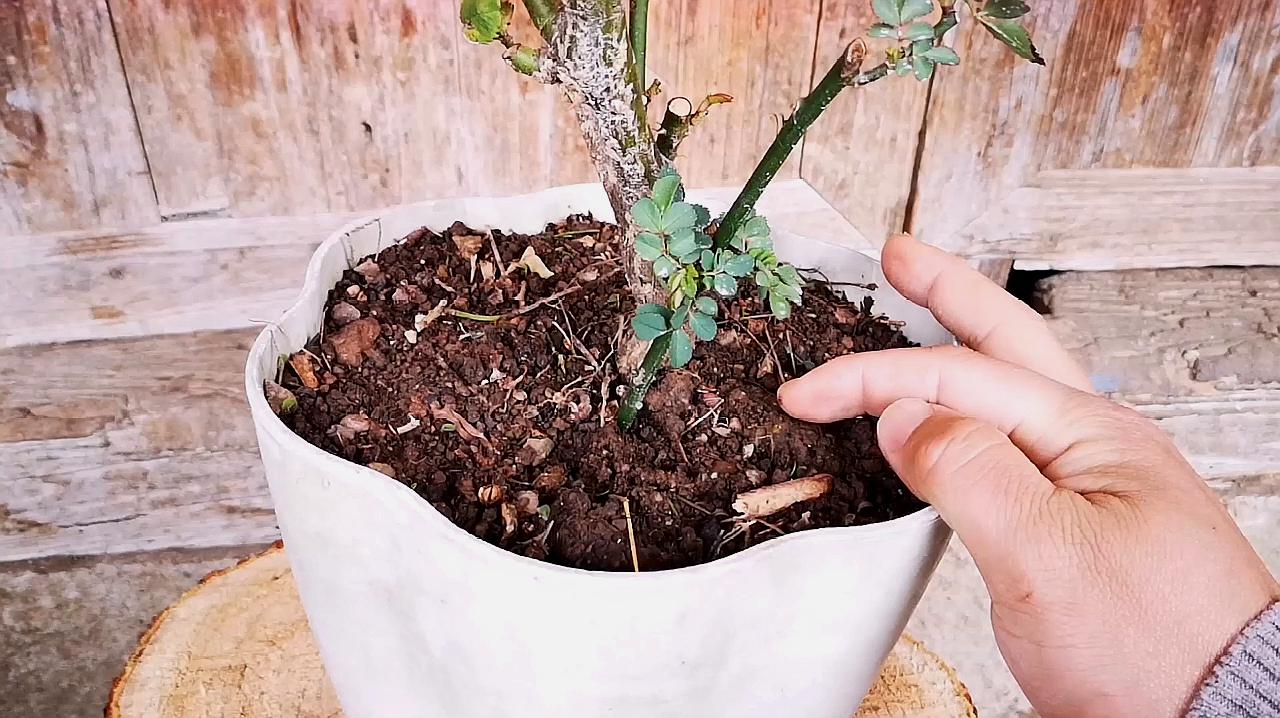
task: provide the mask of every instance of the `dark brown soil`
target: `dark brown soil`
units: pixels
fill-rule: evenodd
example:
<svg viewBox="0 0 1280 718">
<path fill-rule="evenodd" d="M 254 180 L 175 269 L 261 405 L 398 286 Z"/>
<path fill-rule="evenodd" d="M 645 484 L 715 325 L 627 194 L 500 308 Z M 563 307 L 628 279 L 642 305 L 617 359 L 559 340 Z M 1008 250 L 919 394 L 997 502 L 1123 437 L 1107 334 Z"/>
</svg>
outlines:
<svg viewBox="0 0 1280 718">
<path fill-rule="evenodd" d="M 634 434 L 622 435 L 613 421 L 624 385 L 615 366 L 620 338 L 633 308 L 613 248 L 614 227 L 583 217 L 572 217 L 536 236 L 483 234 L 457 224 L 442 236 L 422 229 L 347 272 L 330 294 L 324 331 L 284 369 L 282 383 L 296 394 L 299 407 L 284 419 L 300 436 L 324 450 L 396 476 L 463 529 L 513 552 L 567 566 L 614 571 L 632 571 L 630 522 L 640 569 L 653 570 L 699 564 L 786 533 L 820 527 L 865 524 L 903 516 L 922 507 L 886 466 L 875 443 L 874 418 L 861 418 L 827 426 L 803 424 L 781 412 L 774 395 L 779 383 L 840 354 L 910 345 L 893 323 L 869 316 L 870 303 L 850 304 L 819 283 L 806 287 L 804 306 L 783 324 L 764 315 L 755 294 L 722 304 L 720 333 L 715 342 L 698 344 L 693 361 L 683 370 L 667 371 L 649 395 Z M 821 473 L 835 476 L 833 492 L 753 523 L 736 519 L 731 504 L 737 494 L 757 487 Z M 520 266 L 502 273 L 531 246 L 556 275 L 546 280 Z M 502 318 L 496 321 L 463 318 L 456 311 Z"/>
</svg>

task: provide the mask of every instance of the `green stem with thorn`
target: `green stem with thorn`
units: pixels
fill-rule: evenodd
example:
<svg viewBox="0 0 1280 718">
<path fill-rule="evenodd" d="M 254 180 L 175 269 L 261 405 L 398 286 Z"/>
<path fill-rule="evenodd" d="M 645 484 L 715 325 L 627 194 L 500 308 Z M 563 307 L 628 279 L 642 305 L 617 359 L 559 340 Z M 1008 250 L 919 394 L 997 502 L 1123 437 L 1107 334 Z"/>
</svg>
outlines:
<svg viewBox="0 0 1280 718">
<path fill-rule="evenodd" d="M 649 0 L 631 0 L 630 29 L 630 43 L 635 83 L 638 93 L 644 95 L 646 86 L 647 23 Z"/>
<path fill-rule="evenodd" d="M 888 74 L 889 67 L 883 63 L 866 72 L 859 72 L 866 49 L 861 40 L 855 40 L 847 48 L 809 95 L 800 101 L 794 113 L 784 122 L 777 135 L 728 211 L 721 220 L 716 233 L 716 247 L 725 248 L 741 225 L 749 218 L 759 198 L 807 131 L 840 92 L 847 87 L 859 87 L 884 77 Z"/>
<path fill-rule="evenodd" d="M 620 406 L 617 419 L 621 428 L 625 432 L 632 428 L 648 391 L 658 374 L 670 348 L 674 332 L 668 332 L 652 340 L 637 372 L 632 377 L 630 389 Z"/>
</svg>

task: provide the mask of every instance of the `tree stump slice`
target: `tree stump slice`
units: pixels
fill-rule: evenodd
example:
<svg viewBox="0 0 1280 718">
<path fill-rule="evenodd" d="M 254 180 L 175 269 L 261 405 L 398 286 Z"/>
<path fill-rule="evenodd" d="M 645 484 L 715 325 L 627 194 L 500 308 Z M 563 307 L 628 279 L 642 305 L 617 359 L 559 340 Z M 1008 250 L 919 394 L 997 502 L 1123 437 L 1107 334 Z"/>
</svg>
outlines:
<svg viewBox="0 0 1280 718">
<path fill-rule="evenodd" d="M 306 620 L 283 549 L 278 545 L 229 569 L 209 575 L 156 618 L 114 685 L 105 714 L 107 718 L 339 718 L 344 715 L 325 673 Z M 967 691 L 951 667 L 913 638 L 903 635 L 886 661 L 879 679 L 865 699 L 855 718 L 971 718 L 977 715 Z"/>
</svg>

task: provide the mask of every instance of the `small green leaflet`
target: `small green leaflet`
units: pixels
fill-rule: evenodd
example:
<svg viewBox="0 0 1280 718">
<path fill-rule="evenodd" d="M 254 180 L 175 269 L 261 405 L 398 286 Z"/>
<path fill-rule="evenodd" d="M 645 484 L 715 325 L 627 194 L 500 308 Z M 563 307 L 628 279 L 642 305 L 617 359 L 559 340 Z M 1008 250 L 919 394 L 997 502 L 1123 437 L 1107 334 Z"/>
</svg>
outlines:
<svg viewBox="0 0 1280 718">
<path fill-rule="evenodd" d="M 868 31 L 868 35 L 873 38 L 889 39 L 897 37 L 897 29 L 891 25 L 882 23 L 878 23 L 871 26 Z"/>
<path fill-rule="evenodd" d="M 639 233 L 636 239 L 636 246 L 637 252 L 645 261 L 654 261 L 663 255 L 665 251 L 664 240 L 659 236 L 650 232 Z"/>
<path fill-rule="evenodd" d="M 669 248 L 672 254 L 682 258 L 687 254 L 698 252 L 700 248 L 697 243 L 694 232 L 691 228 L 684 228 L 671 233 L 669 244 Z"/>
<path fill-rule="evenodd" d="M 796 287 L 801 287 L 802 281 L 797 270 L 792 265 L 780 265 L 777 270 L 778 277 L 786 284 Z"/>
<path fill-rule="evenodd" d="M 503 0 L 461 0 L 459 17 L 464 27 L 464 34 L 469 41 L 484 44 L 491 43 L 504 33 L 513 11 L 513 5 Z"/>
<path fill-rule="evenodd" d="M 786 320 L 791 315 L 791 304 L 784 298 L 774 292 L 770 292 L 769 297 L 769 302 L 771 311 L 776 318 L 780 320 Z"/>
<path fill-rule="evenodd" d="M 723 267 L 724 272 L 735 277 L 743 277 L 749 275 L 755 267 L 755 259 L 749 255 L 743 254 L 739 254 L 731 257 L 724 262 Z"/>
<path fill-rule="evenodd" d="M 700 312 L 696 312 L 690 315 L 690 325 L 698 339 L 705 341 L 709 341 L 715 338 L 717 331 L 717 325 L 714 319 L 706 314 Z"/>
<path fill-rule="evenodd" d="M 638 339 L 642 341 L 650 341 L 670 330 L 666 318 L 660 314 L 654 313 L 638 313 L 632 318 L 632 327 Z"/>
<path fill-rule="evenodd" d="M 1028 32 L 1024 27 L 1013 20 L 994 18 L 983 13 L 978 13 L 977 18 L 988 32 L 1012 49 L 1017 55 L 1035 64 L 1044 65 L 1044 60 L 1034 45 Z"/>
<path fill-rule="evenodd" d="M 706 207 L 697 204 L 693 204 L 696 216 L 695 228 L 700 230 L 704 229 L 710 224 L 711 220 L 710 212 Z"/>
<path fill-rule="evenodd" d="M 737 283 L 732 276 L 724 274 L 715 275 L 714 284 L 715 291 L 722 296 L 727 297 L 731 297 L 735 295 L 737 291 Z"/>
<path fill-rule="evenodd" d="M 662 212 L 651 198 L 641 198 L 632 209 L 632 217 L 639 226 L 652 232 L 659 233 L 663 232 L 662 219 Z"/>
<path fill-rule="evenodd" d="M 959 58 L 955 51 L 948 47 L 939 46 L 931 48 L 922 53 L 923 57 L 935 63 L 947 65 L 957 65 L 959 62 Z"/>
<path fill-rule="evenodd" d="M 932 40 L 934 36 L 934 29 L 931 25 L 921 22 L 914 22 L 905 31 L 904 36 L 907 40 L 914 41 L 923 40 L 927 39 Z"/>
<path fill-rule="evenodd" d="M 676 268 L 675 263 L 669 258 L 665 256 L 658 256 L 653 262 L 653 270 L 656 277 L 664 279 L 672 275 Z"/>
<path fill-rule="evenodd" d="M 676 194 L 680 186 L 681 180 L 677 174 L 671 173 L 662 176 L 655 182 L 652 193 L 652 200 L 664 214 L 670 208 L 675 199 Z"/>
<path fill-rule="evenodd" d="M 673 334 L 670 351 L 670 356 L 671 366 L 675 368 L 680 368 L 686 365 L 691 360 L 693 352 L 693 344 L 688 334 L 682 330 L 676 330 Z"/>
<path fill-rule="evenodd" d="M 706 296 L 697 298 L 695 305 L 698 312 L 713 317 L 717 316 L 718 312 L 718 306 L 714 300 Z"/>
<path fill-rule="evenodd" d="M 691 204 L 683 202 L 675 202 L 661 214 L 662 230 L 670 232 L 680 229 L 690 229 L 694 228 L 698 220 L 697 212 Z"/>
</svg>

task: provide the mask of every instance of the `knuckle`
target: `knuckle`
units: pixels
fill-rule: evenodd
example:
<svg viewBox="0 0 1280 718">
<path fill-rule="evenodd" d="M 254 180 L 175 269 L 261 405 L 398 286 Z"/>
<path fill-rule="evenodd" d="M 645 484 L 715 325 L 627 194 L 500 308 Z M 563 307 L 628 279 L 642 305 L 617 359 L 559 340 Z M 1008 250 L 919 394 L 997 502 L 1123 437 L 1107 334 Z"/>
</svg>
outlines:
<svg viewBox="0 0 1280 718">
<path fill-rule="evenodd" d="M 990 455 L 999 445 L 995 431 L 979 421 L 965 417 L 944 420 L 945 424 L 926 437 L 918 451 L 918 462 L 925 473 L 931 475 L 956 474 L 972 469 L 974 465 Z"/>
</svg>

